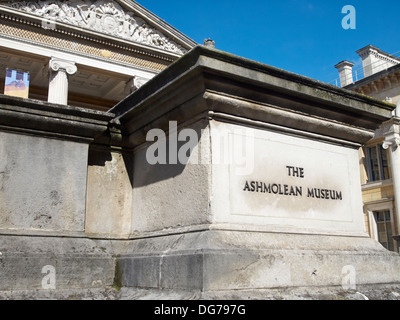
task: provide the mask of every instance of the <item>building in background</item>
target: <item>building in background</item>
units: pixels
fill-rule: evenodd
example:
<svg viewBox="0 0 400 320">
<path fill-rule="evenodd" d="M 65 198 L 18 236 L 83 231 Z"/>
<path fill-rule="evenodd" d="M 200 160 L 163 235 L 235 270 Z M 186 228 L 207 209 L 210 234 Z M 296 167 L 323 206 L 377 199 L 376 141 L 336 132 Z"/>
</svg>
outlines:
<svg viewBox="0 0 400 320">
<path fill-rule="evenodd" d="M 369 45 L 357 51 L 362 60 L 362 70 L 353 70 L 355 64 L 349 61 L 343 61 L 334 66 L 339 70 L 340 86 L 346 89 L 381 100 L 396 104 L 397 108 L 391 120 L 386 122 L 375 132 L 375 136 L 360 151 L 362 187 L 366 228 L 372 238 L 376 239 L 386 248 L 393 251 L 399 251 L 400 241 L 400 161 L 398 148 L 400 141 L 399 137 L 400 113 L 400 58 L 395 55 L 389 54 L 374 46 Z"/>
<path fill-rule="evenodd" d="M 29 98 L 60 104 L 69 105 L 107 111 L 130 93 L 138 88 L 196 45 L 196 43 L 135 2 L 125 0 L 108 2 L 104 1 L 87 1 L 75 0 L 53 1 L 22 1 L 1 1 L 0 9 L 0 91 L 6 86 L 6 69 L 30 74 Z"/>
</svg>

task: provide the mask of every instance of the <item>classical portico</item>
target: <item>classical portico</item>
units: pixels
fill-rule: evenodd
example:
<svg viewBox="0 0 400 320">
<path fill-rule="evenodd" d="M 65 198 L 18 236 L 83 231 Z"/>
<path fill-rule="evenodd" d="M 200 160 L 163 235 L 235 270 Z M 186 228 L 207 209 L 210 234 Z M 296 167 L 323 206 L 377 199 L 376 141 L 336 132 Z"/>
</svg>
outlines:
<svg viewBox="0 0 400 320">
<path fill-rule="evenodd" d="M 0 4 L 0 70 L 13 69 L 31 73 L 30 98 L 46 101 L 106 111 L 127 95 L 140 87 L 178 58 L 196 45 L 193 41 L 133 1 L 95 1 L 66 0 L 57 2 L 51 1 L 5 1 Z M 0 71 L 0 86 L 5 75 Z"/>
</svg>

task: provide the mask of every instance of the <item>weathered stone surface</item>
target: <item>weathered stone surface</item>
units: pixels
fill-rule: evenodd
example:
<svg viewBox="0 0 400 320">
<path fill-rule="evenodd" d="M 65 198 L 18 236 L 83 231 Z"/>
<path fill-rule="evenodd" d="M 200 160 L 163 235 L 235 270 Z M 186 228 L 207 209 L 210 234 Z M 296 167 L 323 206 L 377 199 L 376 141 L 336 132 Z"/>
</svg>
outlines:
<svg viewBox="0 0 400 320">
<path fill-rule="evenodd" d="M 216 295 L 220 292 L 249 291 L 255 294 L 264 290 L 295 288 L 301 287 L 310 289 L 336 287 L 345 291 L 347 283 L 348 269 L 354 270 L 354 287 L 377 284 L 391 285 L 400 283 L 400 260 L 398 254 L 386 250 L 375 241 L 365 237 L 353 237 L 250 232 L 242 232 L 216 230 L 130 241 L 125 247 L 119 247 L 121 254 L 118 259 L 117 274 L 121 275 L 120 286 L 164 290 L 202 290 L 205 294 Z M 135 252 L 135 254 L 124 254 L 124 252 Z M 381 272 L 375 272 L 378 268 Z"/>
<path fill-rule="evenodd" d="M 132 227 L 132 201 L 133 157 L 130 153 L 113 151 L 108 148 L 94 147 L 89 150 L 88 178 L 87 184 L 85 233 L 90 237 L 123 238 L 128 238 L 131 233 Z"/>
<path fill-rule="evenodd" d="M 106 130 L 113 115 L 64 106 L 55 105 L 32 100 L 7 97 L 0 95 L 0 265 L 0 291 L 28 291 L 32 293 L 31 299 L 36 298 L 35 290 L 43 290 L 43 281 L 50 281 L 50 272 L 55 289 L 49 290 L 104 288 L 112 286 L 114 281 L 115 261 L 107 241 L 89 241 L 85 236 L 87 172 L 89 143 Z"/>
<path fill-rule="evenodd" d="M 1 277 L 0 286 L 0 291 L 37 290 L 43 290 L 43 282 L 49 273 L 44 267 L 49 266 L 54 268 L 54 284 L 54 289 L 49 290 L 102 288 L 112 286 L 114 281 L 114 272 L 115 262 L 110 249 L 110 243 L 106 241 L 92 241 L 85 238 L 74 238 L 50 237 L 0 235 L 0 273 Z"/>
<path fill-rule="evenodd" d="M 121 125 L 123 134 L 130 137 L 128 146 L 135 147 L 133 226 L 137 227 L 134 239 L 120 246 L 117 268 L 121 285 L 156 290 L 196 290 L 208 297 L 262 297 L 264 294 L 279 297 L 296 288 L 303 288 L 303 297 L 319 288 L 332 288 L 323 293 L 334 296 L 341 291 L 348 269 L 354 271 L 356 286 L 379 284 L 391 285 L 400 283 L 400 261 L 397 254 L 388 252 L 376 242 L 366 237 L 362 218 L 361 193 L 359 186 L 357 148 L 372 137 L 374 129 L 385 119 L 389 119 L 394 106 L 342 90 L 274 68 L 210 49 L 200 47 L 195 49 L 152 80 L 142 89 L 133 94 L 112 109 Z M 204 128 L 202 138 L 210 143 L 197 145 L 206 160 L 197 164 L 159 166 L 146 164 L 146 134 L 153 128 L 159 128 L 173 138 L 174 132 L 168 132 L 170 121 L 176 121 L 183 128 Z M 251 190 L 245 194 L 245 181 L 263 181 L 267 179 L 282 181 L 280 185 L 301 184 L 305 191 L 307 187 L 332 189 L 340 192 L 334 196 L 339 201 L 322 203 L 320 199 L 283 199 L 279 196 L 268 198 L 266 194 L 256 194 Z M 227 150 L 235 154 L 239 144 L 229 142 L 231 137 L 237 134 L 232 127 L 251 131 L 255 148 L 245 161 L 255 161 L 250 171 L 241 175 L 236 172 L 239 163 L 221 163 L 217 156 Z M 285 166 L 294 166 L 308 172 L 306 177 L 289 177 Z M 218 143 L 220 128 L 227 137 L 228 145 Z M 377 275 L 378 269 L 385 270 Z M 184 195 L 183 190 L 191 191 Z"/>
<path fill-rule="evenodd" d="M 134 153 L 133 206 L 133 218 L 132 233 L 136 236 L 140 236 L 148 232 L 158 231 L 166 229 L 195 226 L 209 223 L 210 219 L 209 211 L 210 183 L 209 185 L 210 167 L 208 160 L 203 163 L 199 161 L 194 165 L 184 165 L 178 161 L 174 164 L 162 164 L 150 165 L 148 161 L 148 145 Z M 197 133 L 200 141 L 191 155 L 190 159 L 197 160 L 197 155 L 200 156 L 200 149 L 204 150 L 203 157 L 209 157 L 209 134 L 207 128 L 202 132 L 205 122 L 201 121 L 190 127 Z M 166 140 L 167 151 L 170 147 L 169 141 Z"/>
<path fill-rule="evenodd" d="M 107 113 L 66 106 L 57 105 L 34 100 L 11 97 L 0 95 L 0 213 L 0 232 L 11 234 L 50 234 L 82 236 L 85 229 L 88 156 L 89 143 L 101 136 L 107 131 L 109 122 L 115 116 Z"/>
<path fill-rule="evenodd" d="M 35 230 L 72 233 L 71 232 L 84 232 L 86 187 L 87 155 L 87 146 L 81 143 L 50 139 L 43 137 L 0 132 L 0 230 L 20 231 L 27 230 Z"/>
<path fill-rule="evenodd" d="M 400 286 L 396 285 L 391 286 L 373 285 L 368 286 L 360 286 L 358 290 L 345 290 L 336 287 L 314 288 L 295 288 L 249 291 L 233 291 L 207 292 L 175 290 L 162 290 L 146 289 L 124 288 L 119 289 L 111 288 L 76 290 L 62 290 L 52 291 L 48 290 L 26 291 L 0 291 L 0 299 L 5 300 L 111 300 L 200 300 L 198 304 L 202 304 L 201 300 L 257 300 L 279 300 L 341 300 L 345 301 L 368 300 L 382 300 L 386 301 L 395 300 L 400 300 Z"/>
</svg>

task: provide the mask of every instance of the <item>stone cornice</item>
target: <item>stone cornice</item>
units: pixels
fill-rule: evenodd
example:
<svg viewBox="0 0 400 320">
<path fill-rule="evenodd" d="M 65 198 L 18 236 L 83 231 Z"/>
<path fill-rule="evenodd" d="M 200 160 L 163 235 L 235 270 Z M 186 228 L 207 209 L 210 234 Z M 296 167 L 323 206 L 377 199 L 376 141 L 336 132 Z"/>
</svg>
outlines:
<svg viewBox="0 0 400 320">
<path fill-rule="evenodd" d="M 363 57 L 369 54 L 373 54 L 376 57 L 382 60 L 384 60 L 395 64 L 399 64 L 400 63 L 400 59 L 385 52 L 374 46 L 370 45 L 369 45 L 357 51 L 357 53 L 361 56 L 359 57 Z"/>
<path fill-rule="evenodd" d="M 188 72 L 195 68 L 202 71 L 204 68 L 217 70 L 219 65 L 226 63 L 236 67 L 244 67 L 249 70 L 267 75 L 281 80 L 285 82 L 289 81 L 294 84 L 304 85 L 304 89 L 311 88 L 315 97 L 333 102 L 329 95 L 336 95 L 345 99 L 349 99 L 355 102 L 360 102 L 360 112 L 365 111 L 369 113 L 373 112 L 371 108 L 364 109 L 362 104 L 365 103 L 372 106 L 377 107 L 376 111 L 384 113 L 382 121 L 388 120 L 391 116 L 391 112 L 395 109 L 395 105 L 350 91 L 309 78 L 251 60 L 230 54 L 219 50 L 206 48 L 200 45 L 194 49 L 183 57 L 177 62 L 168 67 L 168 69 L 161 73 L 152 81 L 147 86 L 157 83 L 158 87 L 162 87 L 170 82 L 172 76 L 178 77 Z M 133 96 L 128 98 L 120 103 L 118 107 L 119 112 L 123 111 L 128 99 L 137 102 L 145 98 L 145 91 L 141 91 Z M 220 64 L 208 66 L 203 66 L 204 60 L 203 56 L 209 58 L 219 60 Z M 282 91 L 291 91 L 289 88 L 285 89 L 281 88 Z M 232 74 L 233 79 L 240 76 Z M 274 86 L 271 84 L 265 83 L 266 86 Z M 261 82 L 256 80 L 251 81 L 252 82 Z M 300 94 L 299 90 L 293 90 Z"/>
<path fill-rule="evenodd" d="M 367 95 L 370 94 L 377 93 L 381 91 L 386 89 L 390 89 L 396 86 L 399 86 L 400 82 L 400 64 L 387 69 L 377 73 L 371 76 L 358 81 L 357 82 L 345 87 L 345 89 L 352 90 L 358 93 Z"/>
<path fill-rule="evenodd" d="M 67 140 L 89 143 L 104 133 L 108 128 L 109 122 L 114 118 L 114 114 L 67 106 L 58 105 L 36 100 L 17 98 L 0 94 L 0 128 L 5 131 L 37 135 Z"/>
<path fill-rule="evenodd" d="M 169 119 L 184 122 L 202 115 L 206 120 L 216 114 L 222 115 L 224 119 L 235 117 L 239 122 L 250 122 L 257 125 L 273 127 L 277 130 L 296 133 L 306 132 L 318 139 L 328 139 L 333 142 L 352 145 L 364 143 L 373 137 L 374 130 L 384 121 L 389 120 L 395 106 L 314 80 L 263 64 L 202 46 L 198 46 L 158 75 L 111 110 L 121 122 L 125 134 L 132 137 L 131 141 L 135 144 L 140 143 L 144 129 L 151 125 L 164 128 Z"/>
</svg>

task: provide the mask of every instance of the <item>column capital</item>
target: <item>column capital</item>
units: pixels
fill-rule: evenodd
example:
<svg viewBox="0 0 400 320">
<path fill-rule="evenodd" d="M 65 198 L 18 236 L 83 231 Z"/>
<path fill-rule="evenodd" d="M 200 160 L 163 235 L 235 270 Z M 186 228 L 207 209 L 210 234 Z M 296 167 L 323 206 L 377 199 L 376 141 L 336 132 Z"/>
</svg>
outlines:
<svg viewBox="0 0 400 320">
<path fill-rule="evenodd" d="M 393 133 L 393 132 L 385 136 L 385 140 L 384 140 L 382 145 L 385 150 L 390 148 L 391 147 L 393 151 L 397 149 L 398 146 L 400 146 L 400 135 L 397 133 Z"/>
<path fill-rule="evenodd" d="M 132 93 L 138 89 L 138 88 L 135 82 L 136 78 L 135 76 L 133 77 L 127 81 L 124 89 L 124 93 L 128 95 Z"/>
<path fill-rule="evenodd" d="M 148 79 L 143 78 L 135 76 L 134 76 L 129 80 L 127 81 L 125 86 L 124 93 L 129 95 L 137 90 L 147 82 L 150 80 Z"/>
<path fill-rule="evenodd" d="M 75 62 L 70 61 L 58 58 L 52 57 L 49 63 L 49 68 L 51 71 L 55 71 L 64 70 L 67 74 L 72 75 L 76 73 L 77 72 L 77 68 Z"/>
<path fill-rule="evenodd" d="M 390 146 L 394 152 L 400 144 L 400 119 L 396 117 L 393 117 L 392 119 L 383 123 L 382 127 L 382 131 L 384 139 L 383 143 L 382 145 L 384 149 L 389 149 Z"/>
</svg>

